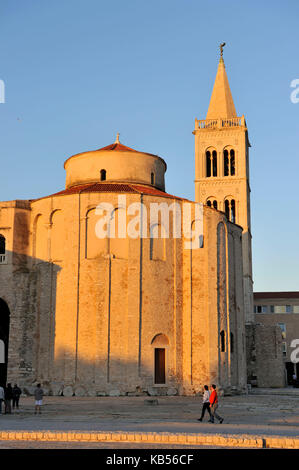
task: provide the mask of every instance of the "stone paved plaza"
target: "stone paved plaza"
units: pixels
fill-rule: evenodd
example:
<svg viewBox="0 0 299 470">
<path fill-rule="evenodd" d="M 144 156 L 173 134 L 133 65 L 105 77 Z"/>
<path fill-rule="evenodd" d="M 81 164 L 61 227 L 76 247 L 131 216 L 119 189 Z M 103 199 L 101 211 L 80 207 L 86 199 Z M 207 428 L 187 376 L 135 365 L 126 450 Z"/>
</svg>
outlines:
<svg viewBox="0 0 299 470">
<path fill-rule="evenodd" d="M 34 415 L 34 402 L 33 397 L 22 397 L 20 403 L 20 409 L 11 415 L 0 415 L 0 432 L 7 431 L 24 431 L 99 432 L 156 433 L 195 434 L 229 436 L 233 435 L 259 437 L 274 436 L 299 438 L 299 389 L 257 389 L 248 395 L 228 396 L 220 398 L 218 413 L 225 418 L 223 424 L 209 424 L 207 414 L 204 423 L 197 422 L 201 409 L 201 397 L 159 397 L 155 398 L 143 396 L 137 397 L 101 397 L 97 398 L 79 397 L 45 397 L 42 415 Z M 10 448 L 14 445 L 13 440 L 9 442 L 1 441 L 1 448 Z M 26 442 L 15 446 L 26 447 Z M 34 447 L 34 443 L 28 444 L 30 448 Z M 107 442 L 106 447 L 114 445 Z M 68 448 L 73 445 L 68 442 Z M 90 443 L 90 448 L 96 445 Z M 157 404 L 151 402 L 157 400 Z"/>
</svg>

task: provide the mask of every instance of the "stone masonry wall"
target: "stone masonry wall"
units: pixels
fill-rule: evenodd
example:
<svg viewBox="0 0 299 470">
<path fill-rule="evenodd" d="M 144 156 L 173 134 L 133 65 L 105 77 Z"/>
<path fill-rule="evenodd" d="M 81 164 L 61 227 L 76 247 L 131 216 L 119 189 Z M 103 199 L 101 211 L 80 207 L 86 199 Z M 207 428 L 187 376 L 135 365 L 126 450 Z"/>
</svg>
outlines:
<svg viewBox="0 0 299 470">
<path fill-rule="evenodd" d="M 250 325 L 246 325 L 246 339 L 247 361 L 247 379 L 249 384 L 263 388 L 272 387 L 285 387 L 284 372 L 284 367 L 282 349 L 282 337 L 280 328 L 277 326 L 266 326 L 256 323 Z"/>
</svg>

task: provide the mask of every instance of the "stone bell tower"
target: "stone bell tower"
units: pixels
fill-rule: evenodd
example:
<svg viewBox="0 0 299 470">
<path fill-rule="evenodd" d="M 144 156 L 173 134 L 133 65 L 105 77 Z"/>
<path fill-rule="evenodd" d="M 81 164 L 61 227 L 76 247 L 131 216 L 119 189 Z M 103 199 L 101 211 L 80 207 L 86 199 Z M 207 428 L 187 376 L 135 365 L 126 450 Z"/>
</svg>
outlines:
<svg viewBox="0 0 299 470">
<path fill-rule="evenodd" d="M 220 47 L 221 53 L 216 77 L 207 115 L 205 120 L 195 120 L 195 129 L 193 133 L 195 137 L 195 201 L 208 205 L 215 209 L 225 212 L 228 220 L 239 225 L 243 228 L 242 240 L 243 256 L 243 276 L 246 324 L 254 322 L 253 303 L 253 291 L 252 268 L 250 198 L 249 167 L 249 145 L 248 132 L 244 116 L 238 117 L 234 104 L 225 68 L 223 57 L 223 43 Z"/>
</svg>

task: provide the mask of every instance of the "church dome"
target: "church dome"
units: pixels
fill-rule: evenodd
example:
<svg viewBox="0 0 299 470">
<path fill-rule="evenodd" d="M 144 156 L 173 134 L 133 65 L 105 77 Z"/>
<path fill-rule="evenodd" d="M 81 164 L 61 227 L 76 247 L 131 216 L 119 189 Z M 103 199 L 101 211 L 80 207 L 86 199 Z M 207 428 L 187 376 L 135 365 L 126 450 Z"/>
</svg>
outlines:
<svg viewBox="0 0 299 470">
<path fill-rule="evenodd" d="M 119 134 L 116 141 L 112 144 L 97 150 L 80 153 L 72 156 L 65 161 L 64 166 L 66 173 L 66 188 L 87 183 L 110 182 L 123 182 L 149 185 L 163 191 L 165 190 L 165 180 L 164 176 L 167 168 L 165 161 L 159 156 L 148 153 L 138 151 L 124 145 L 119 142 Z"/>
</svg>

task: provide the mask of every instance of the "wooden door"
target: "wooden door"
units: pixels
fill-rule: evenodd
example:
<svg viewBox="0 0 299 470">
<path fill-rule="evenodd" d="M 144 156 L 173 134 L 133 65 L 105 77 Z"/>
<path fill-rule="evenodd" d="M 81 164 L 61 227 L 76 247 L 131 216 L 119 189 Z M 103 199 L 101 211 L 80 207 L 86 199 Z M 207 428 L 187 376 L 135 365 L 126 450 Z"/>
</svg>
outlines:
<svg viewBox="0 0 299 470">
<path fill-rule="evenodd" d="M 155 348 L 155 384 L 165 384 L 165 349 L 163 348 Z"/>
</svg>

